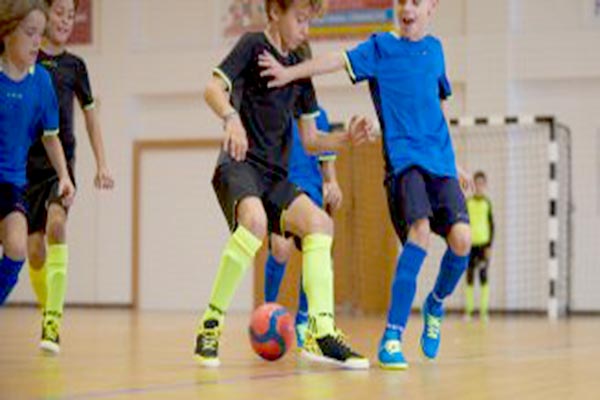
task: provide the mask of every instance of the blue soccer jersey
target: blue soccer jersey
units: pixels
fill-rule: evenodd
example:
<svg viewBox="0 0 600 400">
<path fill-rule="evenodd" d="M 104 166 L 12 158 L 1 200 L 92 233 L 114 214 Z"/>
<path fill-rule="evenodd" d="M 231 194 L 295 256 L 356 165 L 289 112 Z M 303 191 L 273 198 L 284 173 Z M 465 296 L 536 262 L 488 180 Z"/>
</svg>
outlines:
<svg viewBox="0 0 600 400">
<path fill-rule="evenodd" d="M 347 70 L 354 83 L 369 80 L 372 97 L 382 129 L 385 159 L 388 172 L 399 173 L 412 166 L 419 166 L 433 175 L 453 177 L 457 176 L 454 152 L 448 126 L 440 102 L 451 95 L 451 87 L 447 78 L 442 45 L 438 39 L 428 36 L 415 43 L 394 33 L 379 33 L 347 52 Z"/>
<path fill-rule="evenodd" d="M 293 136 L 290 154 L 288 180 L 302 188 L 313 201 L 322 207 L 322 191 L 323 179 L 320 167 L 320 161 L 323 161 L 335 159 L 335 153 L 328 152 L 320 155 L 312 155 L 306 152 L 302 143 L 296 121 L 292 125 L 292 134 Z M 331 128 L 326 111 L 320 107 L 320 112 L 316 121 L 317 129 L 323 132 L 330 132 Z"/>
<path fill-rule="evenodd" d="M 33 67 L 25 78 L 18 82 L 12 80 L 0 70 L 0 183 L 9 183 L 21 187 L 27 183 L 26 176 L 26 168 L 28 152 L 33 142 L 41 129 L 44 135 L 57 135 L 59 128 L 59 116 L 57 100 L 49 73 L 40 64 Z"/>
</svg>

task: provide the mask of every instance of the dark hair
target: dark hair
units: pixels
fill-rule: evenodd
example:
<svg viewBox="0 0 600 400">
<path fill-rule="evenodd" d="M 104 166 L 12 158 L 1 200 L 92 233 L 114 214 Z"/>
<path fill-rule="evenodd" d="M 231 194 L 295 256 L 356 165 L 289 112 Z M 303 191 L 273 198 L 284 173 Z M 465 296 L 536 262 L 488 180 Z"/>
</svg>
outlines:
<svg viewBox="0 0 600 400">
<path fill-rule="evenodd" d="M 479 170 L 480 171 L 476 171 L 474 175 L 474 180 L 480 179 L 480 178 L 484 180 L 485 181 L 487 181 L 487 177 L 485 173 L 483 171 Z"/>
<path fill-rule="evenodd" d="M 4 42 L 4 38 L 12 33 L 25 18 L 34 10 L 41 10 L 46 16 L 47 12 L 47 8 L 44 0 L 0 0 L 0 54 L 4 53 L 5 47 Z"/>
<path fill-rule="evenodd" d="M 317 13 L 317 14 L 322 12 L 324 8 L 324 0 L 265 0 L 265 9 L 267 16 L 269 20 L 271 19 L 270 14 L 274 5 L 278 5 L 280 9 L 284 12 L 288 10 L 294 3 L 298 1 L 302 1 L 308 3 L 313 12 Z"/>
</svg>

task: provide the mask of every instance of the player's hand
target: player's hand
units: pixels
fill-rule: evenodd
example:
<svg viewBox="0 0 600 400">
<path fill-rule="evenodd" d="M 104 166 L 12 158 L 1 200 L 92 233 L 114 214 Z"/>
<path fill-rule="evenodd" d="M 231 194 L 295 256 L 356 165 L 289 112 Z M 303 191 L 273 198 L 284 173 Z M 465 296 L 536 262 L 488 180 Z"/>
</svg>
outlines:
<svg viewBox="0 0 600 400">
<path fill-rule="evenodd" d="M 237 115 L 232 118 L 228 119 L 225 126 L 225 139 L 223 145 L 223 149 L 235 160 L 239 162 L 244 161 L 246 157 L 246 153 L 248 149 L 248 143 L 247 134 L 238 115 Z"/>
<path fill-rule="evenodd" d="M 326 209 L 330 209 L 333 211 L 337 211 L 341 207 L 343 200 L 343 195 L 340 187 L 337 181 L 333 181 L 329 182 L 323 182 L 323 197 L 325 206 Z"/>
<path fill-rule="evenodd" d="M 465 193 L 469 193 L 473 192 L 474 188 L 474 183 L 472 175 L 469 172 L 458 166 L 457 165 L 457 170 L 459 177 L 459 182 L 462 189 Z"/>
<path fill-rule="evenodd" d="M 71 206 L 74 200 L 76 190 L 70 178 L 68 176 L 60 179 L 58 185 L 58 194 L 62 199 L 62 204 L 66 207 Z"/>
<path fill-rule="evenodd" d="M 96 175 L 94 179 L 94 184 L 97 189 L 103 189 L 110 190 L 114 188 L 114 180 L 110 172 L 106 166 L 103 166 L 98 168 Z"/>
<path fill-rule="evenodd" d="M 261 77 L 271 78 L 267 86 L 270 88 L 280 87 L 284 86 L 293 80 L 293 78 L 287 68 L 281 65 L 273 55 L 266 51 L 259 55 L 258 65 L 263 69 L 260 74 Z"/>
<path fill-rule="evenodd" d="M 363 116 L 353 116 L 350 121 L 348 125 L 348 132 L 353 145 L 360 145 L 366 142 L 372 142 L 375 140 L 374 131 L 374 125 L 371 119 Z"/>
</svg>

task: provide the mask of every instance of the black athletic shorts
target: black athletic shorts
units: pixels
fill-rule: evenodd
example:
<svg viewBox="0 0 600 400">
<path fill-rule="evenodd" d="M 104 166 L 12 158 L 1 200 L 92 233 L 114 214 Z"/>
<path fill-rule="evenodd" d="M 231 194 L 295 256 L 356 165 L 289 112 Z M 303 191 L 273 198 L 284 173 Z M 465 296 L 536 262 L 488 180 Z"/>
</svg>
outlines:
<svg viewBox="0 0 600 400">
<path fill-rule="evenodd" d="M 420 219 L 429 219 L 432 231 L 444 238 L 449 234 L 453 225 L 461 222 L 469 224 L 469 219 L 464 195 L 456 178 L 435 176 L 417 167 L 412 167 L 399 174 L 394 174 L 387 177 L 385 182 L 390 216 L 397 234 L 403 243 L 407 241 L 410 226 Z"/>
<path fill-rule="evenodd" d="M 14 212 L 19 212 L 27 216 L 27 209 L 28 211 L 27 203 L 24 197 L 24 188 L 5 182 L 0 184 L 0 221 L 2 220 L 10 214 Z"/>
<path fill-rule="evenodd" d="M 248 197 L 256 197 L 261 199 L 267 215 L 269 232 L 288 237 L 282 226 L 282 214 L 303 191 L 297 186 L 288 181 L 286 177 L 281 176 L 256 163 L 248 160 L 239 163 L 222 152 L 212 180 L 212 184 L 220 205 L 231 231 L 235 230 L 237 226 L 236 215 L 236 208 L 240 201 Z"/>
<path fill-rule="evenodd" d="M 67 213 L 69 209 L 62 204 L 62 199 L 58 194 L 58 190 L 59 178 L 54 170 L 49 171 L 39 171 L 38 173 L 29 175 L 29 184 L 25 193 L 25 198 L 29 206 L 28 230 L 30 234 L 38 232 L 45 232 L 47 221 L 47 212 L 50 204 L 59 204 Z M 72 181 L 75 185 L 74 175 L 72 165 L 68 165 L 68 170 Z"/>
</svg>

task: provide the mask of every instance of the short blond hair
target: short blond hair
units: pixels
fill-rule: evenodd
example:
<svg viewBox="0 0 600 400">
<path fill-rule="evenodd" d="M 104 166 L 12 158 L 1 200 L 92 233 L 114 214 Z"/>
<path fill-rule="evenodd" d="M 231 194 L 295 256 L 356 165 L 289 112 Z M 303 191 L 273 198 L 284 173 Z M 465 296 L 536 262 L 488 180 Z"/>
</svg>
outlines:
<svg viewBox="0 0 600 400">
<path fill-rule="evenodd" d="M 11 34 L 26 17 L 34 10 L 41 10 L 46 16 L 47 12 L 47 8 L 44 0 L 0 0 L 0 54 L 4 53 L 5 48 L 4 41 L 5 37 Z"/>
<path fill-rule="evenodd" d="M 269 20 L 271 19 L 270 14 L 274 5 L 278 5 L 280 9 L 284 12 L 288 10 L 294 3 L 302 1 L 308 3 L 308 4 L 314 13 L 319 14 L 324 10 L 326 0 L 265 0 L 265 11 Z"/>
</svg>

